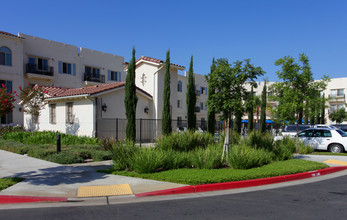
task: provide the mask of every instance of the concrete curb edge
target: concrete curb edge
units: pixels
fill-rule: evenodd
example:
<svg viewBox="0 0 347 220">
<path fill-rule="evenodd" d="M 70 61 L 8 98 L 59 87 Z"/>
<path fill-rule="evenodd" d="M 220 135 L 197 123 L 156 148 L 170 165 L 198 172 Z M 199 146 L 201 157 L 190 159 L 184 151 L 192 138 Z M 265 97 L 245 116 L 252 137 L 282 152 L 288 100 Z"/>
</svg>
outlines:
<svg viewBox="0 0 347 220">
<path fill-rule="evenodd" d="M 271 184 L 284 182 L 298 180 L 303 179 L 325 175 L 347 169 L 347 166 L 340 166 L 338 167 L 331 167 L 323 169 L 312 171 L 295 174 L 265 178 L 249 180 L 231 182 L 196 185 L 194 185 L 181 187 L 163 190 L 149 192 L 143 193 L 135 194 L 135 197 L 155 196 L 166 195 L 178 194 L 191 193 L 195 193 L 211 191 L 224 190 L 240 188 L 250 187 Z"/>
<path fill-rule="evenodd" d="M 23 196 L 5 195 L 0 195 L 0 204 L 20 203 L 24 203 L 43 202 L 65 202 L 69 199 L 66 197 L 45 197 L 27 196 Z"/>
</svg>

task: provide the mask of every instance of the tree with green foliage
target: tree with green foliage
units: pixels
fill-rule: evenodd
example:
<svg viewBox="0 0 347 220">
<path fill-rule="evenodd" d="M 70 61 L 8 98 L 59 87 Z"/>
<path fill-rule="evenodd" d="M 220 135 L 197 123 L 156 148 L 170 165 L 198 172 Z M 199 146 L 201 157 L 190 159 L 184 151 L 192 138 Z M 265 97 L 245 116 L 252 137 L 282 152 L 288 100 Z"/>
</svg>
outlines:
<svg viewBox="0 0 347 220">
<path fill-rule="evenodd" d="M 26 88 L 19 87 L 20 91 L 19 97 L 20 103 L 21 104 L 23 108 L 23 112 L 30 115 L 31 117 L 31 127 L 32 135 L 34 131 L 39 117 L 42 109 L 45 107 L 46 103 L 45 98 L 45 94 L 44 96 L 45 91 L 43 91 L 41 86 L 35 85 L 30 85 Z"/>
<path fill-rule="evenodd" d="M 299 54 L 299 62 L 296 62 L 294 58 L 289 56 L 286 56 L 275 61 L 275 65 L 281 67 L 281 70 L 277 71 L 278 78 L 283 80 L 283 82 L 274 83 L 270 89 L 274 95 L 276 101 L 280 104 L 275 108 L 276 116 L 278 118 L 282 121 L 296 122 L 297 126 L 297 135 L 298 131 L 299 119 L 300 112 L 305 106 L 305 100 L 310 100 L 315 97 L 317 91 L 319 92 L 325 89 L 329 79 L 326 75 L 319 81 L 314 81 L 309 63 L 309 58 L 304 54 Z M 311 105 L 312 101 L 310 101 Z M 298 141 L 298 135 L 297 138 Z"/>
<path fill-rule="evenodd" d="M 216 67 L 214 71 L 209 74 L 208 79 L 208 83 L 215 88 L 215 92 L 211 95 L 208 101 L 208 107 L 217 112 L 221 112 L 224 120 L 226 129 L 224 145 L 222 157 L 224 158 L 225 154 L 228 157 L 230 143 L 233 143 L 230 140 L 230 130 L 229 130 L 231 118 L 237 112 L 243 112 L 244 109 L 242 101 L 242 97 L 245 97 L 247 93 L 246 89 L 244 86 L 247 80 L 251 85 L 256 84 L 255 79 L 260 75 L 264 73 L 260 67 L 256 67 L 252 70 L 249 66 L 253 66 L 249 60 L 241 61 L 237 61 L 232 64 L 229 64 L 228 60 L 224 58 L 216 60 Z"/>
<path fill-rule="evenodd" d="M 345 109 L 346 108 L 341 108 L 336 111 L 333 111 L 329 116 L 331 120 L 336 122 L 338 124 L 342 123 L 347 117 L 347 115 Z"/>
<path fill-rule="evenodd" d="M 188 130 L 196 130 L 196 115 L 195 110 L 196 100 L 195 81 L 195 77 L 193 71 L 193 56 L 191 56 L 190 67 L 189 66 L 188 78 L 187 91 L 186 95 L 187 111 L 187 124 Z"/>
<path fill-rule="evenodd" d="M 165 135 L 169 135 L 172 131 L 171 121 L 172 121 L 171 117 L 170 108 L 170 50 L 168 50 L 166 56 L 165 69 L 164 78 L 164 82 L 163 101 L 162 120 L 162 134 Z"/>
<path fill-rule="evenodd" d="M 136 109 L 138 98 L 136 95 L 135 74 L 136 65 L 135 54 L 135 48 L 133 48 L 132 54 L 132 58 L 129 64 L 128 63 L 128 67 L 125 85 L 125 97 L 124 101 L 126 114 L 127 123 L 126 121 L 126 139 L 131 141 L 135 141 L 136 139 Z"/>
<path fill-rule="evenodd" d="M 260 132 L 264 133 L 265 131 L 266 133 L 266 112 L 267 96 L 267 91 L 266 82 L 265 80 L 263 89 L 262 93 L 261 104 L 260 123 Z"/>
<path fill-rule="evenodd" d="M 215 132 L 215 125 L 216 121 L 215 116 L 215 112 L 212 108 L 208 107 L 207 118 L 207 131 L 211 134 L 213 135 Z M 211 97 L 215 92 L 215 87 L 214 89 L 211 83 L 208 83 L 208 99 L 209 101 Z M 215 59 L 213 57 L 212 64 L 210 70 L 210 74 L 211 74 L 215 71 L 216 67 Z M 209 81 L 208 78 L 208 76 L 206 76 L 207 81 Z"/>
</svg>

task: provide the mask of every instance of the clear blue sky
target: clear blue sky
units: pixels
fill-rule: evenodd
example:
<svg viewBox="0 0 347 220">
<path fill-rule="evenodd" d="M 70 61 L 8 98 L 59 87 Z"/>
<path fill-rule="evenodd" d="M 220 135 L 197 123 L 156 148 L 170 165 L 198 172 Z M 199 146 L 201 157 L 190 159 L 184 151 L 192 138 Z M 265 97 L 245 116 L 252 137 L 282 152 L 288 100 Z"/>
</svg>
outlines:
<svg viewBox="0 0 347 220">
<path fill-rule="evenodd" d="M 165 60 L 166 49 L 171 49 L 171 62 L 189 67 L 190 56 L 194 55 L 194 73 L 208 74 L 213 57 L 218 58 L 227 58 L 232 62 L 236 60 L 250 58 L 255 65 L 260 66 L 267 72 L 265 76 L 270 81 L 277 80 L 276 72 L 279 68 L 273 65 L 275 60 L 284 56 L 291 56 L 298 58 L 299 53 L 306 53 L 310 59 L 314 78 L 319 79 L 325 74 L 333 78 L 347 76 L 347 1 L 293 0 L 289 1 L 279 0 L 235 0 L 226 1 L 178 0 L 138 1 L 98 0 L 88 1 L 67 0 L 53 1 L 42 0 L 38 1 L 17 0 L 1 2 L 1 11 L 0 30 L 15 34 L 22 33 L 96 50 L 123 56 L 126 62 L 130 60 L 132 47 L 135 46 L 137 58 L 143 55 Z"/>
</svg>

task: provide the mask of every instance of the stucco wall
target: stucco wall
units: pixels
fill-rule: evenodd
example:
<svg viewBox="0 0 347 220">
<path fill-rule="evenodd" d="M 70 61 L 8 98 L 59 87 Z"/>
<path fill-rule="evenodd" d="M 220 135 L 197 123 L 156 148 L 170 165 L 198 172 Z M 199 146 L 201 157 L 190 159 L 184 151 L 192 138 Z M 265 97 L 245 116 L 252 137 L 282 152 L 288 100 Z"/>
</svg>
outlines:
<svg viewBox="0 0 347 220">
<path fill-rule="evenodd" d="M 118 79 L 117 81 L 125 81 L 125 74 L 123 70 L 124 57 L 119 56 L 102 52 L 84 48 L 80 48 L 81 66 L 82 76 L 85 70 L 85 66 L 90 66 L 100 68 L 100 75 L 104 75 L 105 77 L 105 83 L 111 83 L 116 81 L 108 80 L 108 70 L 119 72 L 121 72 L 121 80 Z M 80 79 L 83 80 L 83 78 Z"/>
<path fill-rule="evenodd" d="M 93 136 L 93 127 L 94 123 L 93 112 L 93 101 L 86 99 L 78 99 L 74 100 L 64 100 L 50 103 L 56 104 L 56 123 L 49 123 L 49 108 L 47 104 L 43 110 L 42 110 L 39 118 L 39 122 L 35 129 L 41 131 L 49 130 L 54 131 L 58 131 L 63 133 L 79 135 L 80 136 Z M 66 122 L 66 102 L 73 102 L 73 119 L 74 123 L 70 124 Z M 25 114 L 24 119 L 26 128 L 29 129 L 31 128 L 31 119 L 30 115 Z"/>
<path fill-rule="evenodd" d="M 23 52 L 23 44 L 22 39 L 17 38 L 0 34 L 0 47 L 5 46 L 11 50 L 12 62 L 12 66 L 0 65 L 0 80 L 12 81 L 12 91 L 18 92 L 20 86 L 23 87 L 23 70 L 22 66 Z M 13 110 L 13 124 L 18 125 L 16 124 L 23 125 L 23 113 L 19 111 L 20 105 L 18 105 L 18 100 L 14 102 L 15 107 Z"/>
</svg>

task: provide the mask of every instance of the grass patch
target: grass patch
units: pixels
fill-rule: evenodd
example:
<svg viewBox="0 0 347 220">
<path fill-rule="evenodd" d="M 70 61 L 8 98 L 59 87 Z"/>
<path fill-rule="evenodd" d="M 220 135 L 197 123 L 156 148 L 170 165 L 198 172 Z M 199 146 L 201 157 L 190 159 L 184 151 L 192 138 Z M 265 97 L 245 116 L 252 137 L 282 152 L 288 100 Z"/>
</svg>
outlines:
<svg viewBox="0 0 347 220">
<path fill-rule="evenodd" d="M 246 180 L 293 174 L 298 173 L 320 169 L 329 167 L 325 164 L 316 162 L 297 159 L 292 159 L 290 160 L 274 162 L 270 164 L 259 167 L 246 170 L 226 169 L 178 169 L 146 174 L 140 174 L 133 172 L 121 171 L 117 171 L 113 169 L 99 171 L 101 172 L 133 177 L 177 183 L 193 185 L 226 182 Z"/>
<path fill-rule="evenodd" d="M 24 180 L 23 178 L 15 177 L 8 177 L 0 179 L 0 191 L 1 191 L 20 182 Z"/>
<path fill-rule="evenodd" d="M 341 156 L 347 156 L 347 153 L 334 153 L 323 151 L 316 151 L 309 154 L 312 155 L 326 155 Z"/>
</svg>

